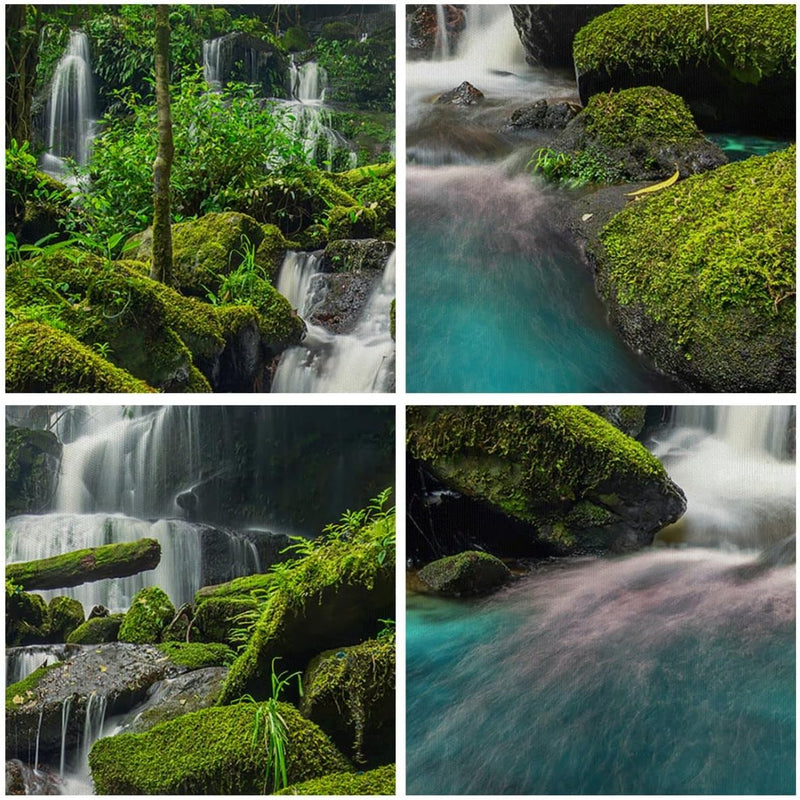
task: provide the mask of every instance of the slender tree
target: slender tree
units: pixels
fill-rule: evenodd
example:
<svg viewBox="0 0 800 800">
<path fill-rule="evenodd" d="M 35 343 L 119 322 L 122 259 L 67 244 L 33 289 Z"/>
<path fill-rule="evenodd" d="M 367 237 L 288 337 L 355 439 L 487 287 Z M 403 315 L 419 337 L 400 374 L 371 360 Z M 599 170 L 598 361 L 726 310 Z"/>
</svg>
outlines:
<svg viewBox="0 0 800 800">
<path fill-rule="evenodd" d="M 42 16 L 38 7 L 25 5 L 6 5 L 6 146 L 15 138 L 19 143 L 31 140 L 31 108 L 35 84 L 39 50 L 39 40 L 42 23 Z"/>
<path fill-rule="evenodd" d="M 158 147 L 156 158 L 153 165 L 154 187 L 154 208 L 152 258 L 150 273 L 150 278 L 169 284 L 172 280 L 172 249 L 170 207 L 170 177 L 174 151 L 170 105 L 169 84 L 169 42 L 170 38 L 169 15 L 169 6 L 157 5 L 155 9 L 155 84 L 157 115 Z"/>
</svg>

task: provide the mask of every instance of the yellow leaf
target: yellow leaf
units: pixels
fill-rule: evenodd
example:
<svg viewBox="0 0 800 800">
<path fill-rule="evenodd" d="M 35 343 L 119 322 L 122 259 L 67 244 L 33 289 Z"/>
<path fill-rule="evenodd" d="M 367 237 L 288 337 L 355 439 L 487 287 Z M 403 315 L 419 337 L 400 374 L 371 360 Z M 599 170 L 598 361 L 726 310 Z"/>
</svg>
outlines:
<svg viewBox="0 0 800 800">
<path fill-rule="evenodd" d="M 681 171 L 678 168 L 675 173 L 667 179 L 657 184 L 646 187 L 637 191 L 625 194 L 628 197 L 637 197 L 641 195 L 655 192 L 668 187 L 677 182 Z"/>
<path fill-rule="evenodd" d="M 104 665 L 100 665 L 99 669 L 100 669 L 101 672 L 106 672 L 108 668 L 108 667 Z"/>
<path fill-rule="evenodd" d="M 25 701 L 23 697 L 19 695 L 15 695 L 11 701 L 15 704 L 23 704 Z"/>
</svg>

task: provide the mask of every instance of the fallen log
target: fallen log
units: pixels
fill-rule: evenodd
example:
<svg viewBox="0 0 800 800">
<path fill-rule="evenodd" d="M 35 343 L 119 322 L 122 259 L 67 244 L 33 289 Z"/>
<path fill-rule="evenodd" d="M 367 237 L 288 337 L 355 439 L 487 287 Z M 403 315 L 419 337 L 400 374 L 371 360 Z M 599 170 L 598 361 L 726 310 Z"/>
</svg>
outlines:
<svg viewBox="0 0 800 800">
<path fill-rule="evenodd" d="M 67 588 L 94 581 L 110 578 L 122 578 L 155 568 L 160 563 L 161 551 L 159 542 L 151 538 L 135 541 L 94 547 L 34 561 L 6 564 L 6 578 L 23 587 L 26 591 Z"/>
</svg>

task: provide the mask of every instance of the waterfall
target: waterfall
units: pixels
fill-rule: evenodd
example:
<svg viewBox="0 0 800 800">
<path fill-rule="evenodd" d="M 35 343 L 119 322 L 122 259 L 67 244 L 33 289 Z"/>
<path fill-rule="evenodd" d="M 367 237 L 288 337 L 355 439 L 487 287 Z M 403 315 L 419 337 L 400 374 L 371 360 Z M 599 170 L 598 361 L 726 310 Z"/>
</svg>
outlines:
<svg viewBox="0 0 800 800">
<path fill-rule="evenodd" d="M 682 406 L 675 409 L 670 426 L 653 436 L 652 450 L 662 461 L 671 477 L 687 493 L 687 515 L 658 535 L 661 541 L 718 547 L 725 549 L 762 549 L 795 533 L 795 461 L 787 457 L 787 445 L 793 410 L 789 407 L 758 407 L 740 406 L 695 408 Z"/>
<path fill-rule="evenodd" d="M 443 60 L 449 57 L 450 51 L 450 45 L 446 22 L 445 6 L 441 4 L 436 4 L 436 20 L 437 24 L 436 37 L 434 52 L 434 57 L 439 60 Z"/>
<path fill-rule="evenodd" d="M 80 764 L 88 764 L 89 752 L 92 746 L 101 736 L 107 708 L 107 698 L 103 695 L 98 695 L 94 691 L 88 695 L 80 756 Z"/>
<path fill-rule="evenodd" d="M 64 698 L 62 705 L 61 745 L 60 756 L 60 763 L 59 774 L 63 779 L 65 766 L 66 748 L 66 738 L 72 701 L 71 695 Z"/>
<path fill-rule="evenodd" d="M 66 652 L 66 646 L 62 644 L 52 645 L 31 645 L 23 647 L 6 648 L 6 686 L 22 680 L 38 668 L 64 659 Z"/>
<path fill-rule="evenodd" d="M 222 37 L 209 40 L 204 40 L 202 44 L 202 55 L 204 79 L 210 88 L 217 90 L 221 88 L 222 76 L 221 77 L 222 70 L 220 60 L 220 54 Z"/>
<path fill-rule="evenodd" d="M 72 30 L 70 34 L 68 47 L 56 66 L 52 80 L 47 108 L 47 135 L 48 149 L 42 161 L 42 167 L 45 171 L 58 177 L 63 177 L 66 171 L 64 159 L 71 158 L 80 166 L 88 164 L 91 141 L 93 137 L 94 90 L 90 62 L 89 43 L 87 35 L 83 31 Z"/>
<path fill-rule="evenodd" d="M 394 252 L 387 260 L 381 279 L 375 286 L 352 332 L 344 334 L 335 334 L 307 319 L 307 334 L 302 344 L 289 349 L 282 356 L 272 382 L 272 392 L 378 392 L 391 390 L 394 373 L 394 344 L 390 332 L 390 306 L 395 294 L 395 257 Z M 283 285 L 292 304 L 301 310 L 301 315 L 309 315 L 320 300 L 320 291 L 313 271 L 319 262 L 314 254 L 307 254 L 301 262 L 297 254 L 287 254 L 278 282 L 278 290 Z"/>
</svg>

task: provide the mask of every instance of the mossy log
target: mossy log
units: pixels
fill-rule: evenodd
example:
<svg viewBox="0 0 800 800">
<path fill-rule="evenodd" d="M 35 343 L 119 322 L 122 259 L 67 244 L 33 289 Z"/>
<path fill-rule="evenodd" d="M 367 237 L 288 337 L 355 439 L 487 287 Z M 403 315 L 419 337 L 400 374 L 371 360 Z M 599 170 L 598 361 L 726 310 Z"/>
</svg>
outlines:
<svg viewBox="0 0 800 800">
<path fill-rule="evenodd" d="M 160 543 L 152 539 L 143 539 L 136 541 L 89 548 L 39 560 L 6 565 L 6 578 L 28 590 L 42 590 L 73 587 L 85 583 L 110 578 L 122 578 L 155 568 L 160 563 L 161 551 Z"/>
</svg>

